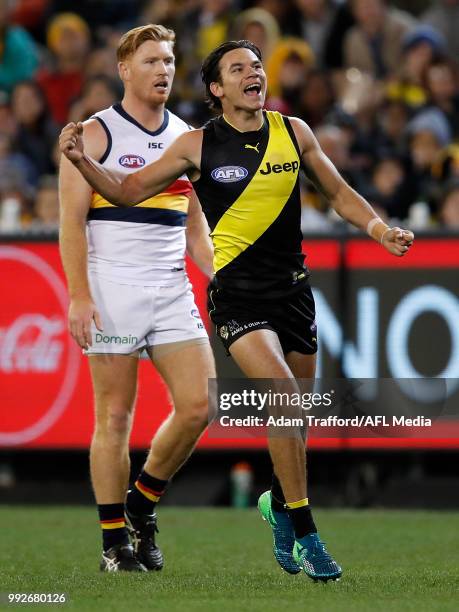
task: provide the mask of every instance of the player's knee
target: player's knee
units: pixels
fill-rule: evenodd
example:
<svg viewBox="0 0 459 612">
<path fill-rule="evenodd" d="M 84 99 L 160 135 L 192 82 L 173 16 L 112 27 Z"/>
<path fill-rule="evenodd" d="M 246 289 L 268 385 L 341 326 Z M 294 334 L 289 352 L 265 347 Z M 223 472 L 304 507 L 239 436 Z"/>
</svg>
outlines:
<svg viewBox="0 0 459 612">
<path fill-rule="evenodd" d="M 192 398 L 189 400 L 185 409 L 181 411 L 181 418 L 186 421 L 186 425 L 190 428 L 200 430 L 204 430 L 208 423 L 208 419 L 209 415 L 208 410 L 208 405 L 207 396 Z"/>
<path fill-rule="evenodd" d="M 129 435 L 131 427 L 132 418 L 130 413 L 121 411 L 115 410 L 110 411 L 108 415 L 107 427 L 109 432 L 118 435 L 122 436 Z"/>
<path fill-rule="evenodd" d="M 104 411 L 104 414 L 97 418 L 97 429 L 99 433 L 108 437 L 108 438 L 119 437 L 123 438 L 129 435 L 132 422 L 132 412 L 124 406 L 114 404 Z"/>
</svg>

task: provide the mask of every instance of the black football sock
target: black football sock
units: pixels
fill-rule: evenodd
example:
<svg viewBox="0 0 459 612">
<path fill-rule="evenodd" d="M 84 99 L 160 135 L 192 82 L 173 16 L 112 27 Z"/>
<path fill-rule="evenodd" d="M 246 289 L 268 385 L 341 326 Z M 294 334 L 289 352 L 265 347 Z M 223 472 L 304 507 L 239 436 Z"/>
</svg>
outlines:
<svg viewBox="0 0 459 612">
<path fill-rule="evenodd" d="M 299 539 L 311 533 L 317 533 L 317 529 L 314 522 L 309 504 L 307 499 L 287 504 L 287 511 L 293 524 L 296 539 Z"/>
<path fill-rule="evenodd" d="M 143 469 L 127 497 L 127 509 L 130 514 L 137 516 L 143 514 L 152 514 L 156 505 L 165 491 L 168 481 L 158 479 L 150 475 Z"/>
<path fill-rule="evenodd" d="M 285 499 L 280 482 L 273 471 L 272 477 L 271 492 L 271 506 L 274 511 L 279 512 L 286 512 L 285 503 L 286 503 Z"/>
<path fill-rule="evenodd" d="M 113 504 L 98 504 L 98 509 L 100 524 L 102 528 L 103 544 L 104 551 L 106 551 L 114 545 L 125 544 L 129 544 L 129 539 L 127 530 L 125 525 L 124 508 L 124 503 L 115 503 Z"/>
</svg>

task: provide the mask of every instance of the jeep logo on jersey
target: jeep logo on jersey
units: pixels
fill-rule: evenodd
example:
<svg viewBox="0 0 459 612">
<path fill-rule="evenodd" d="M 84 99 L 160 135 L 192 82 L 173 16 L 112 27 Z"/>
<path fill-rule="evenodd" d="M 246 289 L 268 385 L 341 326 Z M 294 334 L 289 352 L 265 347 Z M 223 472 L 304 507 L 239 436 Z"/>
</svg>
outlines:
<svg viewBox="0 0 459 612">
<path fill-rule="evenodd" d="M 260 169 L 260 173 L 264 175 L 270 174 L 271 172 L 276 173 L 280 173 L 284 171 L 287 172 L 291 172 L 295 173 L 299 167 L 299 162 L 297 161 L 287 162 L 283 164 L 275 164 L 271 166 L 270 162 L 268 160 L 264 169 Z"/>
<path fill-rule="evenodd" d="M 235 166 L 225 166 L 216 168 L 212 171 L 211 175 L 214 180 L 224 183 L 235 182 L 239 181 L 247 177 L 248 173 L 247 169 L 243 167 Z"/>
<path fill-rule="evenodd" d="M 132 154 L 127 154 L 120 157 L 119 162 L 123 167 L 130 168 L 141 168 L 146 164 L 145 159 L 140 156 Z"/>
</svg>

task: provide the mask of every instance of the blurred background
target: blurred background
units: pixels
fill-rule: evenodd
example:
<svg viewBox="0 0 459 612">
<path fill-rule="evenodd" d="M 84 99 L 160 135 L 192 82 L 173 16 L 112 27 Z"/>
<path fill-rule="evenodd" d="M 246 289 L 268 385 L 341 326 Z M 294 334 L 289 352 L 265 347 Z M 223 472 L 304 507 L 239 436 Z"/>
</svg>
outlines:
<svg viewBox="0 0 459 612">
<path fill-rule="evenodd" d="M 216 46 L 229 38 L 252 40 L 261 48 L 268 77 L 267 109 L 301 117 L 312 127 L 322 147 L 347 181 L 366 197 L 385 221 L 413 229 L 418 237 L 411 253 L 400 262 L 341 221 L 306 177 L 302 185 L 302 231 L 317 304 L 320 342 L 319 375 L 323 377 L 376 378 L 444 377 L 452 380 L 448 388 L 456 393 L 459 374 L 459 0 L 347 0 L 78 0 L 0 0 L 0 501 L 92 503 L 87 456 L 93 423 L 91 388 L 86 362 L 66 332 L 67 296 L 56 243 L 59 214 L 57 183 L 58 162 L 57 135 L 67 121 L 81 121 L 122 98 L 114 51 L 124 31 L 152 21 L 175 29 L 177 70 L 169 108 L 197 128 L 210 118 L 198 72 L 203 58 Z M 459 507 L 458 466 L 459 436 L 446 438 L 382 439 L 312 439 L 310 462 L 311 497 L 316 504 L 342 506 Z M 214 439 L 206 435 L 188 465 L 181 471 L 163 502 L 172 504 L 249 505 L 269 482 L 270 467 L 263 439 Z M 165 388 L 148 363 L 142 363 L 136 420 L 132 436 L 133 474 L 140 468 L 153 433 L 170 408 Z M 238 376 L 234 365 L 223 353 L 209 325 L 220 377 Z M 188 266 L 201 312 L 205 318 L 205 280 L 190 261 Z"/>
</svg>

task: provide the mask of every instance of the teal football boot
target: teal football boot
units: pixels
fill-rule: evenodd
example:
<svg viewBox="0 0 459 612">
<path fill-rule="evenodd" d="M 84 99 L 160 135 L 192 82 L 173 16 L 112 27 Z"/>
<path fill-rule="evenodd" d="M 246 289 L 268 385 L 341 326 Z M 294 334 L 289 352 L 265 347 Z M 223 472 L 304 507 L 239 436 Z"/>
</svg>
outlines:
<svg viewBox="0 0 459 612">
<path fill-rule="evenodd" d="M 266 491 L 260 497 L 258 501 L 258 508 L 263 519 L 269 523 L 273 533 L 273 550 L 275 558 L 283 570 L 291 574 L 298 574 L 301 570 L 301 566 L 293 559 L 293 548 L 295 544 L 295 537 L 292 523 L 287 513 L 278 512 L 272 509 L 271 504 L 271 491 Z"/>
<path fill-rule="evenodd" d="M 317 533 L 312 533 L 294 541 L 293 556 L 296 563 L 304 570 L 306 574 L 316 582 L 319 580 L 326 582 L 329 580 L 336 580 L 340 578 L 342 574 L 342 569 L 333 559 L 326 549 L 325 543 L 321 541 Z"/>
</svg>

